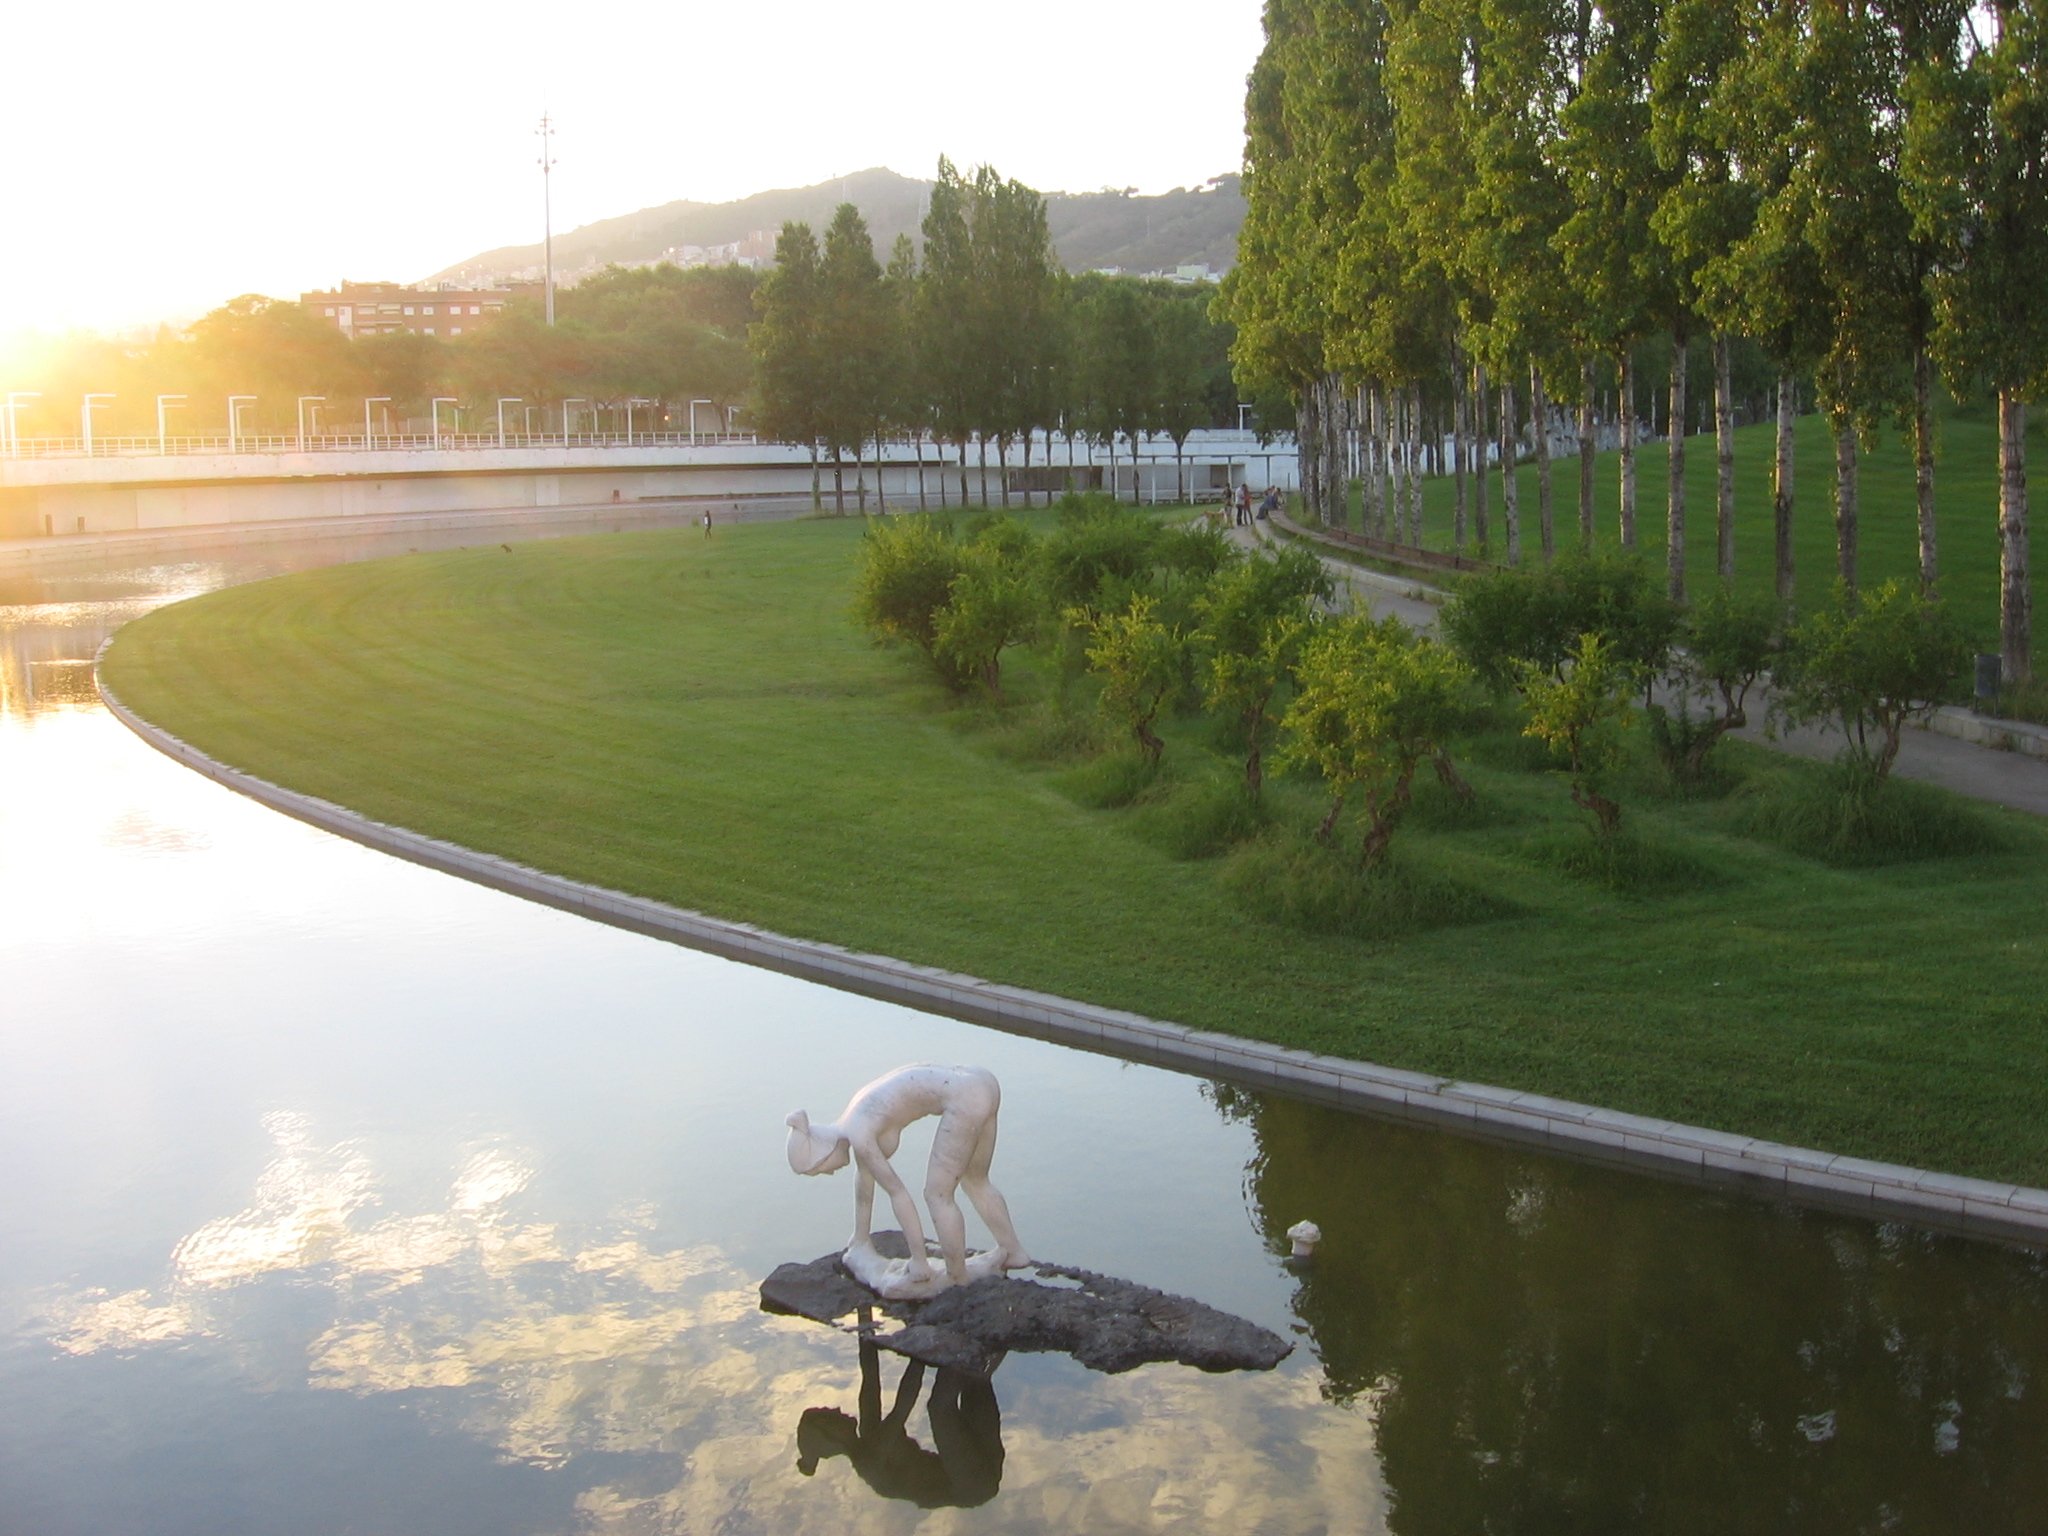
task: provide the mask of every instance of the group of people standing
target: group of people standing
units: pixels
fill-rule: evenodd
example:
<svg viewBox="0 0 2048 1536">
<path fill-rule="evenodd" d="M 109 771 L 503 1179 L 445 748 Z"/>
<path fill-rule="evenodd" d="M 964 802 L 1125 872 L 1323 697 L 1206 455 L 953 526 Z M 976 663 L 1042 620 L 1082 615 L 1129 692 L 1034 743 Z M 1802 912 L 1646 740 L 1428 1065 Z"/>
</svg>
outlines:
<svg viewBox="0 0 2048 1536">
<path fill-rule="evenodd" d="M 1239 485 L 1234 493 L 1227 493 L 1226 498 L 1234 511 L 1236 526 L 1250 526 L 1255 519 L 1264 519 L 1279 508 L 1280 498 L 1277 488 L 1269 488 L 1254 514 L 1250 485 L 1246 483 Z"/>
</svg>

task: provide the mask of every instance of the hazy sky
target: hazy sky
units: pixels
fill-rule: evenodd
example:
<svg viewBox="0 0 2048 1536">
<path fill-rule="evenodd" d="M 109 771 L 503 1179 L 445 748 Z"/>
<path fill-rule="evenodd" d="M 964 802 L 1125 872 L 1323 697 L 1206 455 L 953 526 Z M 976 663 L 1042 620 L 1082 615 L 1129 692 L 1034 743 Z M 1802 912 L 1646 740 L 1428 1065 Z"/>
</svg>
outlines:
<svg viewBox="0 0 2048 1536">
<path fill-rule="evenodd" d="M 288 295 L 348 278 L 414 280 L 483 248 L 540 239 L 542 214 L 535 125 L 544 107 L 557 122 L 552 216 L 556 231 L 678 198 L 716 201 L 877 165 L 927 177 L 943 151 L 964 168 L 983 161 L 1046 192 L 1130 185 L 1151 193 L 1238 169 L 1241 158 L 1243 85 L 1260 44 L 1259 1 L 1042 0 L 999 6 L 960 0 L 902 0 L 882 7 L 808 0 L 745 6 L 643 1 L 421 8 L 219 2 L 187 8 L 119 0 L 111 6 L 15 5 L 2 25 L 7 66 L 0 96 L 0 333 L 189 318 L 244 291 Z"/>
</svg>

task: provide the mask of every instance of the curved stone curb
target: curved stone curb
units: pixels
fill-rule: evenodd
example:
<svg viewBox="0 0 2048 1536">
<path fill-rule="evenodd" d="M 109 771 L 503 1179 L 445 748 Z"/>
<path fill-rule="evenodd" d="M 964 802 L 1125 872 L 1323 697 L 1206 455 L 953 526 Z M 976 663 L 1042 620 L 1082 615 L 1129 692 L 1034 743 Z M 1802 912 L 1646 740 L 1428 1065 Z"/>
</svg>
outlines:
<svg viewBox="0 0 2048 1536">
<path fill-rule="evenodd" d="M 156 749 L 213 780 L 297 819 L 415 863 L 625 929 L 848 991 L 1062 1044 L 1291 1094 L 1375 1115 L 1428 1123 L 1492 1140 L 1536 1145 L 1557 1153 L 1710 1184 L 1738 1184 L 1806 1204 L 2036 1245 L 2048 1245 L 2048 1190 L 1942 1174 L 1821 1152 L 1484 1085 L 1342 1059 L 1201 1030 L 815 941 L 803 940 L 595 887 L 386 824 L 230 768 L 136 716 L 97 677 L 100 696 L 116 718 Z"/>
</svg>

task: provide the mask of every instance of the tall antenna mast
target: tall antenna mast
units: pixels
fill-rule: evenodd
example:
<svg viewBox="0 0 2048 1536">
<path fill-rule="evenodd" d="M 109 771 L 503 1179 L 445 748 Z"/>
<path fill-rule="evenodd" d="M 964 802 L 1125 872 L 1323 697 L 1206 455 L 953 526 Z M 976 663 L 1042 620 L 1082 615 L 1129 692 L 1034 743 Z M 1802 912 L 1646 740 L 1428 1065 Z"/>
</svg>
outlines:
<svg viewBox="0 0 2048 1536">
<path fill-rule="evenodd" d="M 550 174 L 555 162 L 552 156 L 550 141 L 554 132 L 549 115 L 545 111 L 535 132 L 542 140 L 541 152 L 538 162 L 543 174 L 545 293 L 545 322 L 551 328 L 555 322 L 554 289 L 552 261 Z"/>
</svg>

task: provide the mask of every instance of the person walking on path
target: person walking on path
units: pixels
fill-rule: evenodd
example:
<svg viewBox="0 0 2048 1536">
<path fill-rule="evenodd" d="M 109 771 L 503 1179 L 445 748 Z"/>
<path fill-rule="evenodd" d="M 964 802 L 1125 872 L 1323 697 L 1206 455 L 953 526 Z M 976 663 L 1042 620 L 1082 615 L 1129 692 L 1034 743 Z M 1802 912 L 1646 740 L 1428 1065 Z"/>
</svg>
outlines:
<svg viewBox="0 0 2048 1536">
<path fill-rule="evenodd" d="M 707 506 L 703 513 L 702 524 L 705 538 L 709 540 L 712 534 L 713 518 L 710 510 Z"/>
</svg>

